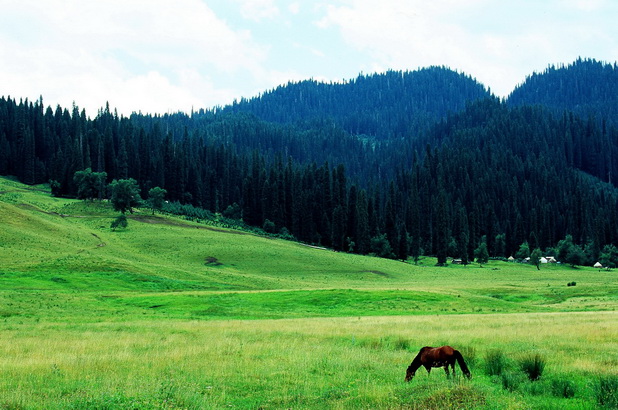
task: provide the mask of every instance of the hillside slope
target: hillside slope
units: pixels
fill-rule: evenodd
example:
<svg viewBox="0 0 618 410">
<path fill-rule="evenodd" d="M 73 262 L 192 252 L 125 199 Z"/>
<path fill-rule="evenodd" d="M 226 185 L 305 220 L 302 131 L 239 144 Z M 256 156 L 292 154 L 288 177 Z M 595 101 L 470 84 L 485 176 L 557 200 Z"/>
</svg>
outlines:
<svg viewBox="0 0 618 410">
<path fill-rule="evenodd" d="M 556 66 L 549 66 L 545 71 L 528 76 L 524 82 L 516 87 L 508 97 L 508 103 L 513 106 L 530 105 L 541 105 L 549 108 L 560 114 L 565 111 L 569 111 L 586 118 L 590 116 L 599 121 L 604 120 L 614 125 L 618 125 L 618 67 L 616 63 L 610 64 L 591 59 L 580 59 L 571 64 Z"/>
<path fill-rule="evenodd" d="M 607 275 L 590 268 L 574 269 L 547 265 L 540 274 L 534 266 L 496 262 L 485 268 L 479 266 L 436 268 L 434 258 L 424 260 L 418 265 L 309 247 L 295 242 L 279 240 L 161 215 L 152 216 L 149 212 L 137 212 L 130 217 L 128 230 L 112 231 L 108 226 L 115 215 L 107 204 L 52 198 L 43 186 L 30 187 L 2 178 L 0 182 L 0 264 L 0 316 L 16 321 L 36 317 L 51 321 L 130 320 L 143 317 L 208 319 L 225 318 L 247 319 L 334 316 L 414 315 L 433 313 L 533 312 L 614 309 L 618 292 L 617 285 L 608 285 Z M 573 290 L 564 284 L 574 280 L 584 284 Z"/>
<path fill-rule="evenodd" d="M 380 74 L 362 75 L 348 82 L 327 84 L 311 80 L 288 84 L 266 92 L 260 96 L 250 99 L 245 99 L 223 108 L 224 112 L 244 112 L 253 114 L 264 120 L 282 123 L 300 123 L 311 127 L 312 121 L 327 119 L 342 127 L 346 132 L 357 135 L 367 135 L 378 139 L 399 138 L 411 135 L 417 135 L 451 112 L 457 112 L 463 109 L 467 103 L 491 96 L 487 89 L 471 77 L 443 67 L 431 67 L 414 71 L 388 71 Z"/>
</svg>

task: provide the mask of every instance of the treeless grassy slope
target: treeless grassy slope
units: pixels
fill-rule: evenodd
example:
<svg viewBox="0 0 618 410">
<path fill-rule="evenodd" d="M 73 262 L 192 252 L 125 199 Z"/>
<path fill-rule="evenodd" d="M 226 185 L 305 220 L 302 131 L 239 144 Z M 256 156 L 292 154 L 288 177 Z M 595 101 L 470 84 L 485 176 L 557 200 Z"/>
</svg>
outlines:
<svg viewBox="0 0 618 410">
<path fill-rule="evenodd" d="M 436 267 L 430 257 L 419 265 L 333 252 L 284 241 L 139 211 L 129 219 L 129 229 L 112 232 L 108 226 L 116 215 L 107 204 L 52 198 L 44 187 L 28 187 L 2 177 L 0 184 L 0 408 L 154 408 L 161 407 L 206 408 L 236 407 L 249 408 L 430 408 L 459 407 L 509 408 L 530 407 L 597 408 L 600 377 L 616 377 L 618 326 L 616 273 L 587 268 L 543 266 L 541 270 L 525 265 L 494 262 L 484 265 Z M 470 381 L 447 382 L 439 369 L 428 377 L 420 372 L 411 385 L 402 382 L 405 368 L 421 346 L 451 344 L 463 351 L 475 378 Z M 538 383 L 524 380 L 517 361 L 529 353 L 541 354 L 547 364 L 544 375 Z M 506 376 L 488 376 L 485 371 L 489 353 L 498 349 L 508 358 Z M 559 387 L 572 382 L 575 397 L 564 398 Z"/>
</svg>

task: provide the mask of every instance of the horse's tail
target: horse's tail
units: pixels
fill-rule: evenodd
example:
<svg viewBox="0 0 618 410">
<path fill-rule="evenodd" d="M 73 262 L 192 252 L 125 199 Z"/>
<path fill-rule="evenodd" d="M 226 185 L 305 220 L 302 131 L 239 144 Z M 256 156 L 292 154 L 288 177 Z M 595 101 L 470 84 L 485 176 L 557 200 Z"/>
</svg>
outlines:
<svg viewBox="0 0 618 410">
<path fill-rule="evenodd" d="M 471 374 L 461 354 L 458 350 L 454 350 L 454 355 L 463 373 L 464 373 L 467 378 L 471 378 Z"/>
</svg>

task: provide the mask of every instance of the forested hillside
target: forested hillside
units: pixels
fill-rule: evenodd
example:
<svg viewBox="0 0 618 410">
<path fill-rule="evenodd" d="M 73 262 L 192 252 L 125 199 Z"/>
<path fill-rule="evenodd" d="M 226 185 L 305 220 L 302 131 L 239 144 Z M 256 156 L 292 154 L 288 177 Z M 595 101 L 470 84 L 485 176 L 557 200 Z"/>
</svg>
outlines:
<svg viewBox="0 0 618 410">
<path fill-rule="evenodd" d="M 615 63 L 611 64 L 597 61 L 593 59 L 579 59 L 570 65 L 550 66 L 542 73 L 535 73 L 531 75 L 511 93 L 508 99 L 509 105 L 543 105 L 559 113 L 570 111 L 585 118 L 592 117 L 599 121 L 605 120 L 615 125 L 618 124 L 618 67 Z"/>
<path fill-rule="evenodd" d="M 586 85 L 595 91 L 588 100 L 600 105 L 594 118 L 540 104 L 526 105 L 523 92 L 542 77 L 533 76 L 515 91 L 507 103 L 497 100 L 471 78 L 443 68 L 433 68 L 410 72 L 392 72 L 360 77 L 345 84 L 323 84 L 312 81 L 290 84 L 232 106 L 184 114 L 119 116 L 106 107 L 91 119 L 80 108 L 45 107 L 42 99 L 34 102 L 0 98 L 0 175 L 14 175 L 29 184 L 51 181 L 54 195 L 77 196 L 78 190 L 75 172 L 87 169 L 105 174 L 106 181 L 135 178 L 145 199 L 151 187 L 165 188 L 169 202 L 202 208 L 304 241 L 346 251 L 403 259 L 421 254 L 435 255 L 442 264 L 449 255 L 469 262 L 484 247 L 491 256 L 505 257 L 553 247 L 570 263 L 592 262 L 616 250 L 612 244 L 618 244 L 618 192 L 614 186 L 618 169 L 618 132 L 604 116 L 611 116 L 612 108 L 604 109 L 608 89 L 615 89 L 617 81 L 603 77 Z M 560 73 L 567 77 L 598 63 L 580 60 Z M 99 197 L 109 195 L 102 187 Z"/>
<path fill-rule="evenodd" d="M 281 86 L 252 99 L 243 99 L 223 109 L 227 112 L 246 112 L 251 113 L 264 120 L 282 123 L 295 123 L 301 127 L 313 127 L 312 120 L 328 120 L 343 128 L 348 133 L 381 139 L 407 137 L 420 134 L 450 112 L 457 112 L 465 108 L 466 103 L 491 96 L 484 86 L 476 82 L 473 78 L 443 67 L 432 67 L 415 71 L 389 71 L 385 73 L 369 75 L 361 75 L 349 82 L 325 84 L 311 80 Z"/>
</svg>

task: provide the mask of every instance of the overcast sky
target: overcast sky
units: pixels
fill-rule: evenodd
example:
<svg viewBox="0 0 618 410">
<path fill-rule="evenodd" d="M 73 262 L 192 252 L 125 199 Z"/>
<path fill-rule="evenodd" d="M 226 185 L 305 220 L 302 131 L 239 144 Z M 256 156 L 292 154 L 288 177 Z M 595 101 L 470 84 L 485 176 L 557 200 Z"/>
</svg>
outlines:
<svg viewBox="0 0 618 410">
<path fill-rule="evenodd" d="M 132 112 L 159 113 L 212 107 L 255 95 L 284 83 L 310 78 L 327 81 L 339 81 L 356 77 L 360 73 L 382 72 L 388 69 L 411 70 L 432 65 L 444 65 L 473 76 L 500 96 L 505 96 L 530 73 L 543 70 L 550 64 L 571 63 L 579 56 L 615 63 L 618 57 L 618 0 L 360 0 L 318 1 L 240 0 L 0 0 L 0 96 L 35 99 L 42 95 L 45 105 L 69 107 L 74 102 L 92 118 L 107 101 L 125 116 Z"/>
</svg>

